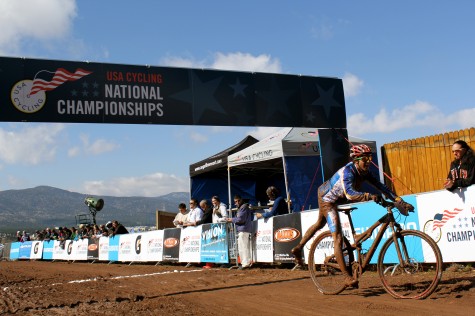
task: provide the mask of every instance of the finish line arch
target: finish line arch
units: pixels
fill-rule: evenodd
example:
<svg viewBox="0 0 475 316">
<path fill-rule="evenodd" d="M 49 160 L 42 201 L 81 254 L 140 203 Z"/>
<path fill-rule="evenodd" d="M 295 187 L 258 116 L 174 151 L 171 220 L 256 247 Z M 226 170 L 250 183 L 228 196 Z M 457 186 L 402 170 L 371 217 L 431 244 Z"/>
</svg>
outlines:
<svg viewBox="0 0 475 316">
<path fill-rule="evenodd" d="M 293 75 L 168 67 L 161 67 L 35 59 L 0 57 L 0 90 L 1 122 L 42 122 L 136 124 L 241 126 L 308 127 L 319 129 L 323 174 L 328 177 L 347 161 L 348 151 L 345 104 L 342 80 L 337 78 Z"/>
</svg>

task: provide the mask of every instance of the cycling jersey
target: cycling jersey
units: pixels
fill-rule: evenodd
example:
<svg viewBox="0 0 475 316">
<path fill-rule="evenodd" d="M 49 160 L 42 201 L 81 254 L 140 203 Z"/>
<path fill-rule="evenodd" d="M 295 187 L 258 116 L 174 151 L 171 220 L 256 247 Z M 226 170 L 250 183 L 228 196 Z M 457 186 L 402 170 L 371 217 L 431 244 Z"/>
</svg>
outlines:
<svg viewBox="0 0 475 316">
<path fill-rule="evenodd" d="M 367 201 L 371 198 L 369 193 L 360 192 L 362 183 L 366 181 L 375 187 L 389 199 L 394 200 L 397 196 L 386 186 L 377 179 L 369 172 L 363 173 L 357 169 L 354 163 L 350 162 L 341 168 L 328 180 L 319 187 L 319 194 L 321 194 L 323 202 L 336 203 L 345 203 L 349 201 Z"/>
</svg>

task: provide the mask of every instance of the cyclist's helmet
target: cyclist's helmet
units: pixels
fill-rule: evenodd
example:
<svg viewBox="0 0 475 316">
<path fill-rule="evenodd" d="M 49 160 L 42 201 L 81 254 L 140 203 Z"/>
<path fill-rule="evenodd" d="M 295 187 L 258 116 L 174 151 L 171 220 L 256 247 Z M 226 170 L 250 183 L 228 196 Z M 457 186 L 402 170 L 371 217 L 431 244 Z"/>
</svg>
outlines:
<svg viewBox="0 0 475 316">
<path fill-rule="evenodd" d="M 351 147 L 350 152 L 350 158 L 354 159 L 360 157 L 364 155 L 371 155 L 372 153 L 371 148 L 368 146 L 364 144 L 359 144 L 361 145 L 356 145 Z"/>
</svg>

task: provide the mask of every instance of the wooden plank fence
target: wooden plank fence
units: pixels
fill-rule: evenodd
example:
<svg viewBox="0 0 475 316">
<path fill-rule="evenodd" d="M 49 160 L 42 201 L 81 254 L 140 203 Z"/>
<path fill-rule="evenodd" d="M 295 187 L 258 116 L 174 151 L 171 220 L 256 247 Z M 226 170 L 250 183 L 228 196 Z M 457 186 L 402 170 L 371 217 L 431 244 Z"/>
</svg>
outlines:
<svg viewBox="0 0 475 316">
<path fill-rule="evenodd" d="M 414 139 L 406 140 L 393 143 L 385 144 L 381 147 L 381 152 L 383 172 L 391 178 L 391 179 L 384 175 L 385 183 L 399 195 L 405 195 L 437 190 L 443 189 L 443 184 L 447 176 L 450 164 L 454 157 L 451 151 L 451 147 L 456 140 L 465 140 L 471 148 L 475 150 L 475 127 L 467 129 Z"/>
</svg>

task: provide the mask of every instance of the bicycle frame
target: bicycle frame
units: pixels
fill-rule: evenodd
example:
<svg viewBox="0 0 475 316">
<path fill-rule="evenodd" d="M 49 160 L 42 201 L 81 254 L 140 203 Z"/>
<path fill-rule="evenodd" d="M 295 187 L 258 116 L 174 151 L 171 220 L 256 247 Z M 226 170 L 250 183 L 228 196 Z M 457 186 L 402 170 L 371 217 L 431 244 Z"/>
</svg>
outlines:
<svg viewBox="0 0 475 316">
<path fill-rule="evenodd" d="M 383 238 L 384 232 L 390 227 L 392 231 L 392 237 L 396 243 L 398 231 L 399 233 L 402 229 L 400 224 L 396 222 L 392 210 L 392 206 L 386 206 L 387 213 L 379 219 L 370 227 L 364 232 L 360 234 L 356 234 L 350 212 L 357 208 L 343 209 L 343 211 L 348 217 L 352 234 L 354 241 L 350 246 L 352 251 L 357 250 L 357 261 L 360 265 L 361 269 L 361 273 L 363 273 L 369 265 L 370 262 Z M 377 227 L 381 227 L 377 234 L 368 251 L 363 258 L 361 244 L 370 238 Z M 397 248 L 398 256 L 400 263 L 403 264 L 402 256 L 399 248 Z"/>
</svg>

